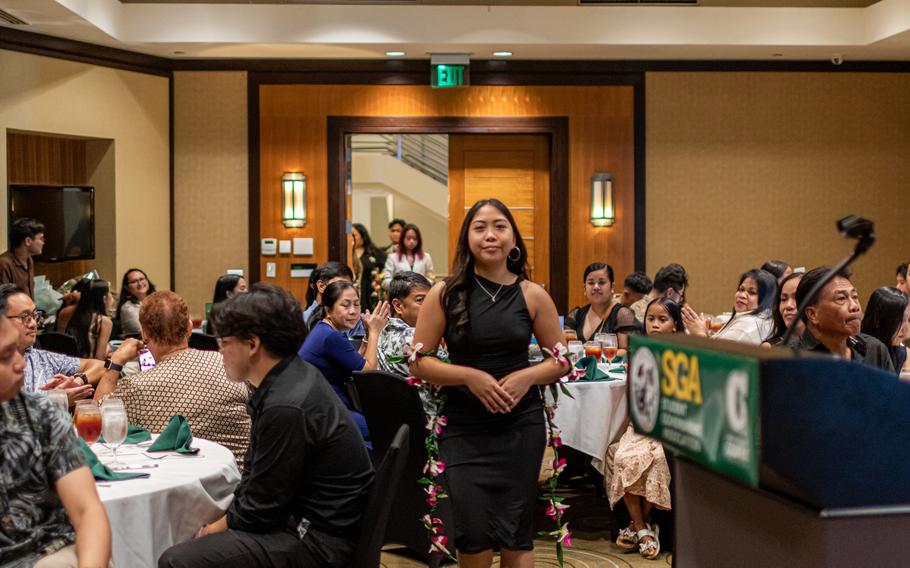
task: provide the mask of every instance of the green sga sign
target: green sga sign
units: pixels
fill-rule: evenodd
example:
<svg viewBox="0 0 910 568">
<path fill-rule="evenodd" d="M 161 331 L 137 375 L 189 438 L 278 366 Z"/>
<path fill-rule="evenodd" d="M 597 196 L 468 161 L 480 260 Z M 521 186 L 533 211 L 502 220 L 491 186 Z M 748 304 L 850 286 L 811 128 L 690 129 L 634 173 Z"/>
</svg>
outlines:
<svg viewBox="0 0 910 568">
<path fill-rule="evenodd" d="M 468 65 L 460 64 L 433 64 L 431 67 L 431 86 L 434 88 L 439 88 L 460 87 L 469 85 L 469 76 Z"/>
<path fill-rule="evenodd" d="M 630 415 L 636 431 L 661 441 L 665 446 L 713 470 L 754 487 L 758 486 L 759 444 L 760 428 L 758 398 L 758 359 L 641 336 L 631 336 L 631 358 L 628 381 Z"/>
</svg>

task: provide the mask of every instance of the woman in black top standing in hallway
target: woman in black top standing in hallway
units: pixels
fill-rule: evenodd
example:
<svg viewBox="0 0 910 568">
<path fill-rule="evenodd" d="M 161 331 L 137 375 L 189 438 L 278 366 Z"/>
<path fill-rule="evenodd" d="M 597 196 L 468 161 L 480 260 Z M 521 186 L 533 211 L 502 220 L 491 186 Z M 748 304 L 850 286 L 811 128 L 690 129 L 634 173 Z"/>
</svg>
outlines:
<svg viewBox="0 0 910 568">
<path fill-rule="evenodd" d="M 381 274 L 386 262 L 386 254 L 375 246 L 365 226 L 359 223 L 353 223 L 351 232 L 352 244 L 352 260 L 355 277 L 355 284 L 360 295 L 360 304 L 363 311 L 372 310 L 377 301 L 373 296 L 374 284 L 378 284 L 373 273 L 374 268 Z"/>
<path fill-rule="evenodd" d="M 477 202 L 466 214 L 459 236 L 451 278 L 431 288 L 418 318 L 413 345 L 423 353 L 434 352 L 444 338 L 449 349 L 451 364 L 426 355 L 410 364 L 412 372 L 419 378 L 446 388 L 447 401 L 443 411 L 448 421 L 440 437 L 440 452 L 445 464 L 444 480 L 454 510 L 455 542 L 460 567 L 490 567 L 494 549 L 500 549 L 503 567 L 533 568 L 533 513 L 538 494 L 537 481 L 547 435 L 539 385 L 553 383 L 569 369 L 552 358 L 532 367 L 528 362 L 528 345 L 533 332 L 542 346 L 551 347 L 564 341 L 555 306 L 543 288 L 525 279 L 526 250 L 509 209 L 495 198 Z"/>
</svg>

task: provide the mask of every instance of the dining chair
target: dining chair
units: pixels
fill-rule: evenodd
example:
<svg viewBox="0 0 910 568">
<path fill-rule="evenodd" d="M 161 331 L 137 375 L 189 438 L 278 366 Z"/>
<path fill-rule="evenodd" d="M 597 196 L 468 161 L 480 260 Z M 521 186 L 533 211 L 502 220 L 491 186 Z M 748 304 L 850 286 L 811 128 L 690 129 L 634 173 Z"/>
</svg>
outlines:
<svg viewBox="0 0 910 568">
<path fill-rule="evenodd" d="M 368 497 L 364 514 L 361 520 L 361 528 L 358 541 L 351 564 L 352 568 L 379 568 L 382 548 L 385 543 L 385 533 L 391 510 L 396 501 L 397 490 L 409 455 L 409 427 L 403 423 L 398 429 L 377 470 Z"/>
<path fill-rule="evenodd" d="M 188 344 L 190 348 L 205 351 L 219 351 L 219 348 L 216 337 L 200 333 L 191 333 Z"/>
<path fill-rule="evenodd" d="M 376 462 L 380 462 L 392 444 L 400 425 L 405 424 L 410 427 L 410 445 L 412 449 L 401 477 L 401 484 L 397 492 L 396 506 L 391 513 L 389 522 L 385 532 L 385 542 L 403 544 L 414 555 L 426 561 L 434 568 L 445 558 L 441 554 L 429 554 L 430 540 L 421 518 L 428 510 L 425 493 L 418 481 L 422 476 L 427 457 L 425 448 L 426 424 L 424 409 L 416 388 L 408 385 L 403 377 L 382 371 L 367 371 L 353 373 L 353 390 L 357 393 L 370 435 Z M 443 520 L 450 542 L 454 539 L 452 516 L 449 500 L 440 500 L 436 515 Z"/>
<path fill-rule="evenodd" d="M 38 345 L 41 349 L 71 356 L 78 357 L 77 343 L 75 338 L 65 333 L 51 331 L 40 334 L 37 339 Z"/>
</svg>

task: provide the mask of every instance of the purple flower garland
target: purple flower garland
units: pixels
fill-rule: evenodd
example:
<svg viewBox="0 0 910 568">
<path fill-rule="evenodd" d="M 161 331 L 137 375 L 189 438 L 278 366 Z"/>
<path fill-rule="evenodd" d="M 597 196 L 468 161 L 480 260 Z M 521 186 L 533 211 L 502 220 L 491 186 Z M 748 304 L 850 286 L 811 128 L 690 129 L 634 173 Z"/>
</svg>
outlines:
<svg viewBox="0 0 910 568">
<path fill-rule="evenodd" d="M 572 547 L 571 534 L 568 528 L 568 522 L 563 522 L 564 511 L 569 507 L 556 494 L 558 478 L 566 466 L 566 460 L 559 457 L 558 449 L 562 444 L 554 419 L 559 392 L 573 397 L 563 383 L 567 380 L 574 380 L 585 373 L 573 367 L 567 357 L 567 349 L 560 342 L 552 350 L 542 349 L 545 354 L 555 359 L 561 365 L 566 365 L 570 368 L 557 382 L 546 386 L 551 390 L 553 402 L 546 402 L 543 386 L 539 386 L 544 405 L 548 428 L 548 444 L 553 451 L 552 473 L 547 482 L 550 495 L 540 498 L 549 503 L 546 513 L 556 524 L 556 531 L 542 531 L 538 534 L 556 537 L 557 562 L 563 566 L 563 547 Z M 448 550 L 444 524 L 436 515 L 439 500 L 447 497 L 439 479 L 446 467 L 439 455 L 438 440 L 447 421 L 442 413 L 447 397 L 440 387 L 429 384 L 433 403 L 433 410 L 427 413 L 427 436 L 425 442 L 428 459 L 418 483 L 424 486 L 430 511 L 421 519 L 427 531 L 431 544 L 429 551 L 445 554 L 454 560 L 452 553 Z M 432 351 L 422 352 L 423 344 L 419 343 L 413 346 L 405 345 L 403 360 L 413 363 L 420 357 L 430 356 L 439 357 Z M 406 379 L 409 385 L 419 387 L 425 382 L 413 376 Z M 448 364 L 449 359 L 438 357 Z"/>
</svg>

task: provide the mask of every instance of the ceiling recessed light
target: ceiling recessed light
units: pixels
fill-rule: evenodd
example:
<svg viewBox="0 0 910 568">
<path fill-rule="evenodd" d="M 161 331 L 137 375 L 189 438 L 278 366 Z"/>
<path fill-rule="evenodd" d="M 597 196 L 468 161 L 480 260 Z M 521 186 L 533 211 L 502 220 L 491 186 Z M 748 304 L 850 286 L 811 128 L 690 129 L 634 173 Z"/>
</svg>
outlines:
<svg viewBox="0 0 910 568">
<path fill-rule="evenodd" d="M 492 53 L 494 57 L 510 57 L 514 54 L 510 51 L 496 51 Z"/>
<path fill-rule="evenodd" d="M 385 52 L 385 55 L 391 57 L 399 57 L 404 56 L 407 54 L 403 51 L 389 51 Z"/>
</svg>

